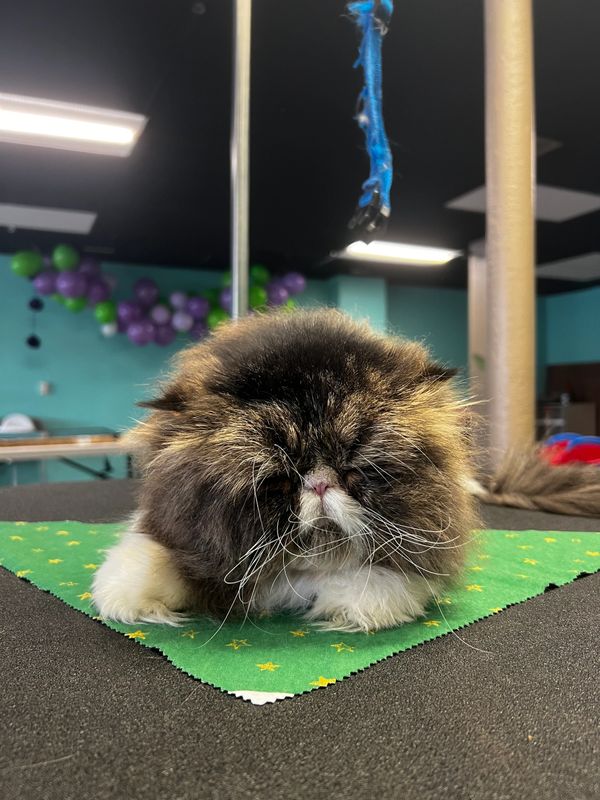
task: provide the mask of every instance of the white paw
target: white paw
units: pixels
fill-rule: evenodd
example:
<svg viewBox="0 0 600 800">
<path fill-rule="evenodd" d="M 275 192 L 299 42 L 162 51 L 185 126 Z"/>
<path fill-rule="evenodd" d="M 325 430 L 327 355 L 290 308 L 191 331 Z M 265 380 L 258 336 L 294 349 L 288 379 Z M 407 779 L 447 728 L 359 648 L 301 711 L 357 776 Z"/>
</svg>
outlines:
<svg viewBox="0 0 600 800">
<path fill-rule="evenodd" d="M 110 550 L 105 561 L 95 575 L 92 590 L 93 601 L 102 617 L 129 624 L 139 622 L 158 623 L 176 626 L 184 623 L 190 618 L 181 611 L 190 605 L 190 592 L 173 563 L 168 550 L 144 534 L 128 531 L 119 543 Z"/>
</svg>

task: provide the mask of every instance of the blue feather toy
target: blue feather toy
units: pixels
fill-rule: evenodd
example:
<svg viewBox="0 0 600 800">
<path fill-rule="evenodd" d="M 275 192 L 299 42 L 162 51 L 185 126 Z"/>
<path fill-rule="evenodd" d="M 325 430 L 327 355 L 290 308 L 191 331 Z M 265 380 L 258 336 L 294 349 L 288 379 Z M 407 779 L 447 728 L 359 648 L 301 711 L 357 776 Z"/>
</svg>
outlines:
<svg viewBox="0 0 600 800">
<path fill-rule="evenodd" d="M 390 213 L 390 193 L 393 176 L 392 156 L 384 124 L 382 106 L 382 42 L 389 26 L 393 10 L 393 0 L 356 0 L 347 4 L 348 11 L 354 19 L 362 37 L 355 67 L 363 67 L 364 85 L 358 98 L 357 121 L 365 135 L 366 147 L 370 162 L 370 175 L 363 185 L 357 209 L 348 227 L 357 229 L 363 239 L 367 240 L 388 220 Z"/>
</svg>

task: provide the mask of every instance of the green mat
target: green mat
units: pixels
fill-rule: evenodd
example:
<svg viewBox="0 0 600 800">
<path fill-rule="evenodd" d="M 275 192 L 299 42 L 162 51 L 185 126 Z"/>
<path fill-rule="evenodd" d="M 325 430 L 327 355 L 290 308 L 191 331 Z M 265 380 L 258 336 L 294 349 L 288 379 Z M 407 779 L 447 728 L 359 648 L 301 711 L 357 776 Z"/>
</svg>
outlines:
<svg viewBox="0 0 600 800">
<path fill-rule="evenodd" d="M 239 621 L 226 623 L 219 631 L 217 622 L 201 617 L 180 628 L 158 625 L 125 625 L 99 619 L 89 600 L 92 577 L 107 550 L 119 536 L 120 526 L 112 524 L 92 525 L 74 522 L 46 523 L 0 522 L 0 565 L 63 600 L 67 604 L 145 646 L 158 649 L 178 668 L 198 679 L 259 705 L 332 684 L 389 656 L 458 629 L 543 592 L 549 584 L 563 585 L 584 573 L 593 573 L 600 569 L 600 534 L 584 533 L 524 531 L 482 531 L 470 549 L 468 566 L 455 587 L 432 602 L 427 617 L 392 630 L 368 634 L 326 633 L 315 630 L 298 617 L 286 616 L 259 619 L 241 625 Z"/>
</svg>

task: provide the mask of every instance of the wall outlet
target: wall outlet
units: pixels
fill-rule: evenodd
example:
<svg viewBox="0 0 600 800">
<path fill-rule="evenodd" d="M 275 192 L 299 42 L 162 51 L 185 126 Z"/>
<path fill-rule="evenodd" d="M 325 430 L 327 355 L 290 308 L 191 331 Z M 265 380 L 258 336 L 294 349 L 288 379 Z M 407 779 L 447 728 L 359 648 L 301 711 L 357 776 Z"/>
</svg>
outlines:
<svg viewBox="0 0 600 800">
<path fill-rule="evenodd" d="M 48 381 L 40 381 L 38 385 L 39 394 L 42 396 L 48 396 L 52 391 L 52 384 Z"/>
</svg>

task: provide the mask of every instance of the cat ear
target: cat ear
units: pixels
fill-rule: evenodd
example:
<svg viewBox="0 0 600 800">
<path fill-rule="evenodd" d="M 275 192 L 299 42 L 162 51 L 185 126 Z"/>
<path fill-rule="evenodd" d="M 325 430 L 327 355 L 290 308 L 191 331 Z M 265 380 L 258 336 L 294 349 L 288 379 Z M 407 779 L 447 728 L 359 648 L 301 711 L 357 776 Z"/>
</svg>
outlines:
<svg viewBox="0 0 600 800">
<path fill-rule="evenodd" d="M 182 412 L 185 408 L 185 398 L 179 389 L 168 389 L 159 397 L 153 399 L 136 403 L 139 407 L 152 409 L 153 410 L 173 412 Z"/>
<path fill-rule="evenodd" d="M 419 376 L 422 381 L 447 381 L 453 378 L 458 374 L 459 370 L 455 368 L 447 367 L 444 365 L 434 362 L 430 362 L 426 364 L 424 371 Z"/>
</svg>

